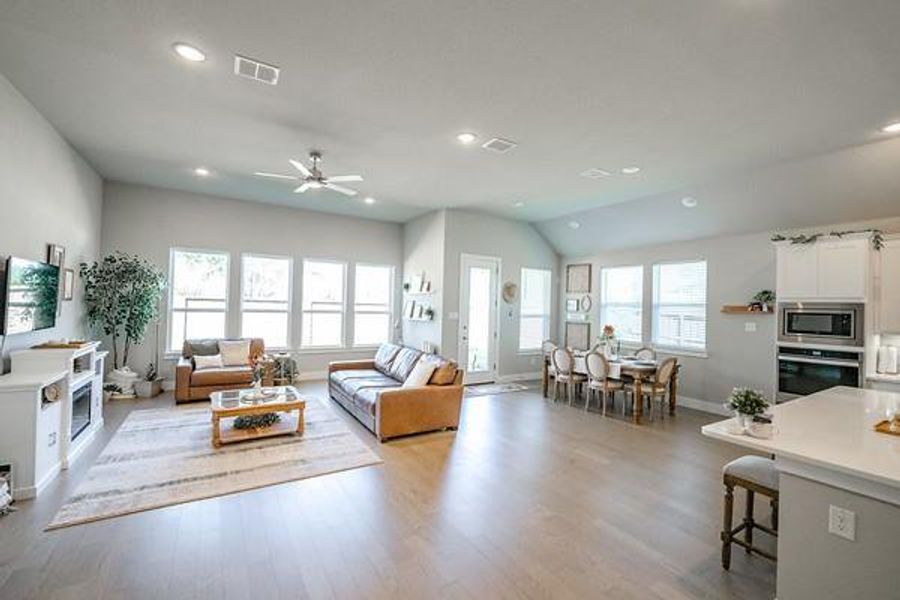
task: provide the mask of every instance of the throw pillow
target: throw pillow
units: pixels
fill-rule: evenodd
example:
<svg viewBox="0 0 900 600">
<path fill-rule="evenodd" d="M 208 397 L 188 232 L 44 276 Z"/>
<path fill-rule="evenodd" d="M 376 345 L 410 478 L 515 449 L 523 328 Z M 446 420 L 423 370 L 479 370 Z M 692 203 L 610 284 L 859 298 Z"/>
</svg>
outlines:
<svg viewBox="0 0 900 600">
<path fill-rule="evenodd" d="M 457 372 L 457 365 L 454 361 L 441 358 L 440 356 L 431 355 L 427 359 L 436 366 L 429 383 L 433 385 L 449 385 L 454 382 Z M 424 356 L 422 360 L 426 360 Z"/>
<path fill-rule="evenodd" d="M 427 385 L 436 366 L 431 362 L 419 360 L 416 364 L 412 371 L 402 385 L 403 388 L 422 387 Z"/>
<path fill-rule="evenodd" d="M 223 364 L 226 366 L 244 366 L 250 363 L 250 340 L 237 340 L 235 341 L 220 341 L 219 346 Z"/>
<path fill-rule="evenodd" d="M 221 353 L 214 355 L 195 355 L 193 358 L 196 370 L 200 370 L 210 368 L 221 368 L 224 366 Z"/>
</svg>

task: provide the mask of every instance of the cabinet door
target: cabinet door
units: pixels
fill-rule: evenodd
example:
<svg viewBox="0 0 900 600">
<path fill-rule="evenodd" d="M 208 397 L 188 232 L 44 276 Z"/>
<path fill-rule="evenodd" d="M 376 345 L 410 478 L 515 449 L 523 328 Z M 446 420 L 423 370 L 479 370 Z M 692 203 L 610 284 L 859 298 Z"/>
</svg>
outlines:
<svg viewBox="0 0 900 600">
<path fill-rule="evenodd" d="M 900 240 L 894 240 L 885 243 L 884 247 L 881 251 L 881 313 L 880 330 L 884 332 L 900 333 Z"/>
<path fill-rule="evenodd" d="M 824 299 L 866 299 L 867 293 L 869 250 L 870 241 L 866 239 L 857 239 L 853 240 L 825 241 L 817 243 L 818 259 L 818 292 L 817 296 Z"/>
<path fill-rule="evenodd" d="M 784 244 L 777 247 L 776 255 L 777 269 L 777 286 L 776 293 L 779 299 L 805 298 L 814 297 L 817 292 L 817 257 L 815 244 L 803 245 Z"/>
</svg>

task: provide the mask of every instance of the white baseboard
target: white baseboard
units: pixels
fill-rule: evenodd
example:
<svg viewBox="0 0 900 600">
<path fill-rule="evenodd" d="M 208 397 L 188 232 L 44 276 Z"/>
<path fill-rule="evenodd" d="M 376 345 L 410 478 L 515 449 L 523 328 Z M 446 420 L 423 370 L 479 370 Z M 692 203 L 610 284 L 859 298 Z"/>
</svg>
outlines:
<svg viewBox="0 0 900 600">
<path fill-rule="evenodd" d="M 726 409 L 722 403 L 709 402 L 694 398 L 684 396 L 679 394 L 677 397 L 677 405 L 713 414 L 725 416 L 733 416 L 731 412 Z"/>
<path fill-rule="evenodd" d="M 299 381 L 323 381 L 328 379 L 328 371 L 301 371 L 296 379 Z"/>
<path fill-rule="evenodd" d="M 164 379 L 161 384 L 163 391 L 174 391 L 175 387 L 175 379 Z"/>
<path fill-rule="evenodd" d="M 497 383 L 509 383 L 523 381 L 541 380 L 541 371 L 530 373 L 523 373 L 503 375 L 497 378 Z"/>
</svg>

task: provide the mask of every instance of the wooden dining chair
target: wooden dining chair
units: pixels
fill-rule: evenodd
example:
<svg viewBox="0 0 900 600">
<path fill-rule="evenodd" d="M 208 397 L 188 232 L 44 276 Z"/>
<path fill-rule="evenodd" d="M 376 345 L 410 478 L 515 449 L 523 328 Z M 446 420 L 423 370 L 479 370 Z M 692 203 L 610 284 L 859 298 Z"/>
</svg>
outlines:
<svg viewBox="0 0 900 600">
<path fill-rule="evenodd" d="M 557 347 L 552 354 L 552 363 L 555 370 L 554 389 L 554 401 L 559 401 L 559 385 L 565 385 L 568 404 L 571 405 L 574 396 L 575 388 L 586 381 L 586 377 L 574 371 L 575 363 L 574 357 L 571 351 L 567 348 L 561 348 Z"/>
<path fill-rule="evenodd" d="M 552 353 L 553 354 L 557 347 L 556 343 L 549 339 L 542 342 L 541 349 L 543 365 L 546 365 L 546 373 L 544 374 L 546 378 L 542 383 L 544 397 L 546 397 L 551 379 L 555 382 L 555 368 L 553 365 Z"/>
<path fill-rule="evenodd" d="M 654 414 L 653 401 L 658 400 L 661 415 L 666 414 L 663 405 L 668 397 L 670 389 L 670 382 L 675 373 L 677 366 L 677 358 L 671 357 L 661 361 L 652 380 L 642 382 L 641 391 L 642 398 L 635 398 L 636 389 L 636 385 L 632 383 L 626 385 L 626 392 L 631 394 L 635 402 L 643 402 L 643 397 L 647 397 L 649 402 L 650 414 L 651 421 Z"/>
<path fill-rule="evenodd" d="M 645 346 L 639 349 L 635 352 L 635 357 L 640 360 L 655 361 L 656 359 L 656 352 L 653 348 Z"/>
<path fill-rule="evenodd" d="M 596 350 L 591 350 L 585 357 L 585 365 L 588 377 L 585 404 L 585 411 L 588 410 L 593 395 L 599 394 L 602 399 L 602 415 L 606 415 L 608 398 L 612 395 L 614 405 L 615 392 L 624 390 L 624 383 L 620 380 L 610 378 L 610 365 L 605 356 Z"/>
</svg>

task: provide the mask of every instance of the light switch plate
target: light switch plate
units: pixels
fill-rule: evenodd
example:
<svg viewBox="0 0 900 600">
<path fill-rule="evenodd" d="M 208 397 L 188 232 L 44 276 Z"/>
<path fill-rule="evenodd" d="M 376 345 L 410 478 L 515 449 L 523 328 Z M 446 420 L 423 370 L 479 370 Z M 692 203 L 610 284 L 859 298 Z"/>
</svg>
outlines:
<svg viewBox="0 0 900 600">
<path fill-rule="evenodd" d="M 754 322 L 745 322 L 745 332 L 752 333 L 756 332 L 757 330 L 757 324 Z"/>
<path fill-rule="evenodd" d="M 855 542 L 855 513 L 847 509 L 833 505 L 829 505 L 829 515 L 828 532 L 839 537 Z"/>
</svg>

